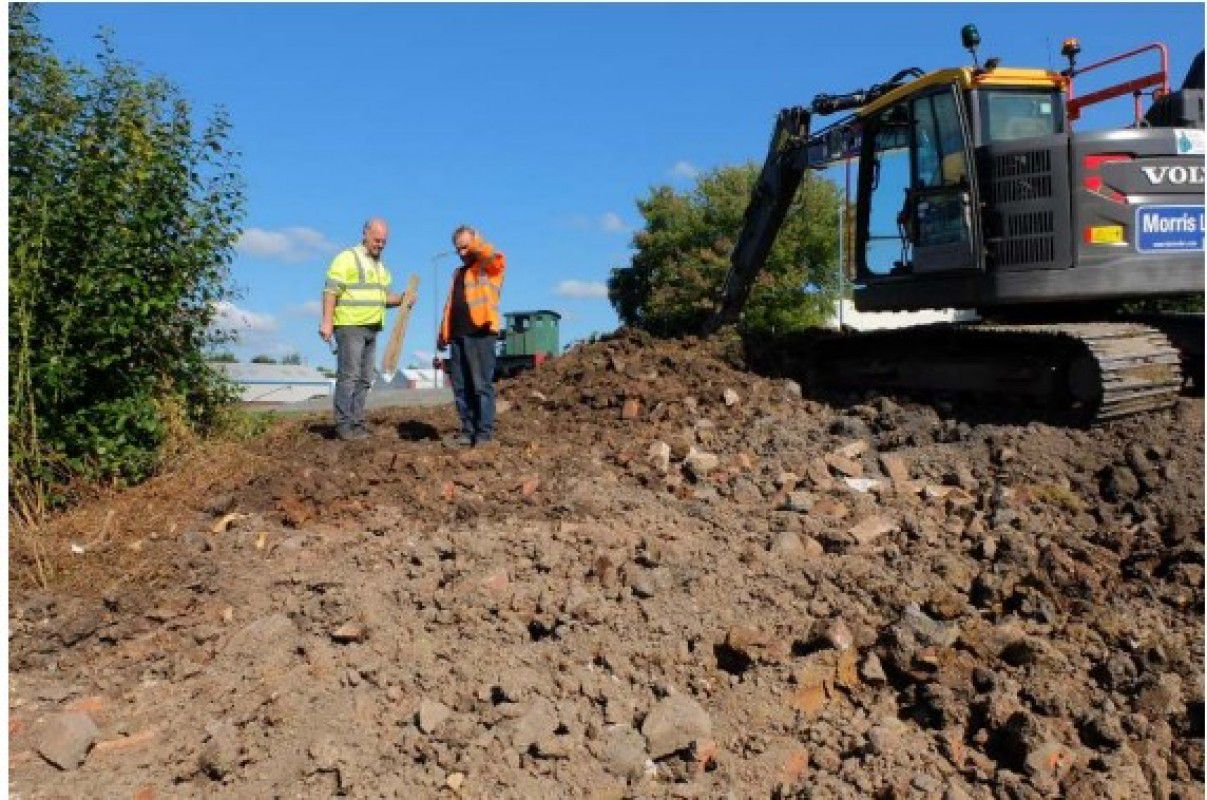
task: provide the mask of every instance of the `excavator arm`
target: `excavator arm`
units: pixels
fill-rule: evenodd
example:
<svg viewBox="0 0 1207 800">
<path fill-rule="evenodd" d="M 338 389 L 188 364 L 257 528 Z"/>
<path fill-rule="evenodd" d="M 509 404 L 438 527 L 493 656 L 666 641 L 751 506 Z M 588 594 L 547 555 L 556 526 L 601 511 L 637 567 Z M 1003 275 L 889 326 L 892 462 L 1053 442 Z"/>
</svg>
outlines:
<svg viewBox="0 0 1207 800">
<path fill-rule="evenodd" d="M 713 333 L 722 326 L 736 321 L 749 296 L 752 286 L 768 255 L 803 176 L 805 165 L 803 157 L 809 138 L 810 112 L 801 106 L 782 109 L 777 117 L 767 156 L 744 215 L 743 226 L 731 258 L 731 266 L 724 280 L 717 309 L 705 324 L 705 333 Z"/>
<path fill-rule="evenodd" d="M 764 264 L 806 170 L 826 168 L 858 156 L 861 143 L 861 123 L 856 115 L 847 116 L 815 133 L 810 130 L 811 117 L 853 110 L 921 75 L 921 69 L 913 67 L 898 71 L 886 82 L 845 94 L 820 94 L 813 99 L 810 110 L 799 106 L 782 109 L 778 114 L 765 161 L 744 215 L 743 226 L 731 257 L 731 265 L 723 282 L 716 310 L 705 322 L 703 332 L 709 334 L 737 320 L 749 296 L 755 280 Z"/>
</svg>

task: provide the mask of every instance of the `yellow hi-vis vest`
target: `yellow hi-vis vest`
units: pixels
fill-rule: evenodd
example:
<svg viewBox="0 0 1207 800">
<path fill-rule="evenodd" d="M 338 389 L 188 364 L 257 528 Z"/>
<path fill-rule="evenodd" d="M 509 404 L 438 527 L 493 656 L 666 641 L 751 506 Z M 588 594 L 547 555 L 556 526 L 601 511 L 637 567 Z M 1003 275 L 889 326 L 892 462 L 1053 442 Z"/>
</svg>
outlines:
<svg viewBox="0 0 1207 800">
<path fill-rule="evenodd" d="M 327 273 L 324 291 L 334 294 L 336 298 L 333 320 L 334 326 L 359 325 L 366 326 L 383 325 L 387 290 L 391 282 L 390 273 L 381 261 L 370 258 L 364 251 L 363 246 L 359 245 L 341 252 L 333 259 Z"/>
</svg>

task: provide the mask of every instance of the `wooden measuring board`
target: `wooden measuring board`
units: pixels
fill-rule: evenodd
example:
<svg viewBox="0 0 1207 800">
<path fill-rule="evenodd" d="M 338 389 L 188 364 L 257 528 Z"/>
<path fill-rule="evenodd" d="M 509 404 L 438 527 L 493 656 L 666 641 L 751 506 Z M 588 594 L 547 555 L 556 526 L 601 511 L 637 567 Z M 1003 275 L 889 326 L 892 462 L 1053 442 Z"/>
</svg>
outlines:
<svg viewBox="0 0 1207 800">
<path fill-rule="evenodd" d="M 411 311 L 417 299 L 418 275 L 413 274 L 410 278 L 406 289 L 402 296 L 402 300 L 384 352 L 380 373 L 386 382 L 391 381 L 397 368 Z"/>
</svg>

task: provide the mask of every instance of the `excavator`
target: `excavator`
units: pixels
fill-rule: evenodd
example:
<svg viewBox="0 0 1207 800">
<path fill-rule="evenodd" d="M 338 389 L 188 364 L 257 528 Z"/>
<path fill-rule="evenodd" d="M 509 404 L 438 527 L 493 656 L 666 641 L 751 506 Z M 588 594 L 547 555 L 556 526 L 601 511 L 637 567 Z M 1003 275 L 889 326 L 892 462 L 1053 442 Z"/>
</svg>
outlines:
<svg viewBox="0 0 1207 800">
<path fill-rule="evenodd" d="M 1058 410 L 1090 423 L 1170 407 L 1184 389 L 1203 386 L 1203 313 L 1138 313 L 1171 300 L 1201 299 L 1204 291 L 1204 151 L 1203 52 L 1196 57 L 1180 89 L 1170 91 L 1167 47 L 1157 42 L 1081 67 L 1079 41 L 1067 38 L 1060 49 L 1069 66 L 1062 71 L 1002 66 L 999 58 L 978 59 L 980 36 L 973 24 L 960 31 L 973 65 L 932 71 L 908 68 L 865 90 L 816 96 L 808 107 L 785 108 L 777 116 L 768 154 L 748 205 L 715 311 L 705 325 L 705 334 L 737 321 L 806 170 L 847 166 L 843 273 L 858 311 L 971 310 L 978 321 L 923 325 L 894 330 L 838 333 L 779 343 L 778 369 L 803 373 L 807 385 L 815 388 L 970 394 Z M 1129 94 L 1135 103 L 1131 123 L 1094 131 L 1074 130 L 1088 107 Z M 1154 58 L 1157 69 L 1078 95 L 1088 72 Z M 843 114 L 826 127 L 811 131 L 813 118 Z"/>
</svg>

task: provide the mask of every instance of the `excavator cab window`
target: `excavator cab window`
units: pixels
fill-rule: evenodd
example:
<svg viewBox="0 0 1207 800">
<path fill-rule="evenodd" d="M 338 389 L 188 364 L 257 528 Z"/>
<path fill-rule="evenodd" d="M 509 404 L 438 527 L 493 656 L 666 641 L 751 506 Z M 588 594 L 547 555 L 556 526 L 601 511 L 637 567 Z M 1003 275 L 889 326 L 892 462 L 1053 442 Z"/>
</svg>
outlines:
<svg viewBox="0 0 1207 800">
<path fill-rule="evenodd" d="M 872 146 L 863 153 L 869 166 L 867 179 L 861 182 L 862 223 L 863 271 L 866 277 L 900 276 L 970 268 L 974 266 L 971 193 L 969 181 L 970 146 L 966 116 L 963 112 L 957 87 L 952 85 L 925 92 L 884 109 L 867 122 Z"/>
<path fill-rule="evenodd" d="M 988 89 L 980 91 L 980 112 L 984 134 L 987 142 L 1003 142 L 1062 133 L 1064 125 L 1063 114 L 1058 91 L 1052 90 Z"/>
<path fill-rule="evenodd" d="M 861 209 L 864 214 L 863 261 L 867 270 L 874 275 L 889 275 L 894 270 L 901 270 L 909 255 L 904 251 L 899 216 L 902 193 L 908 187 L 910 179 L 910 121 L 908 104 L 900 103 L 886 108 L 875 117 L 870 126 L 870 153 L 866 153 L 867 176 L 860 183 L 866 187 L 861 193 Z"/>
<path fill-rule="evenodd" d="M 911 99 L 914 136 L 912 144 L 913 163 L 912 180 L 902 212 L 904 229 L 911 246 L 912 272 L 929 273 L 973 267 L 972 230 L 972 206 L 968 175 L 970 152 L 968 132 L 956 87 L 948 86 Z"/>
</svg>

